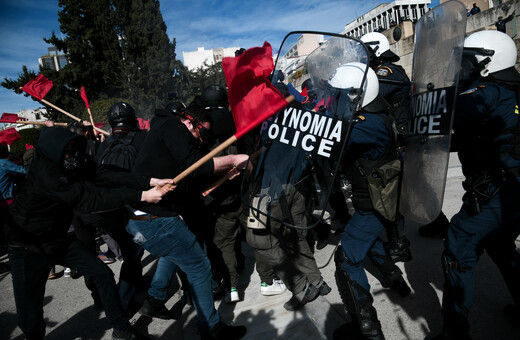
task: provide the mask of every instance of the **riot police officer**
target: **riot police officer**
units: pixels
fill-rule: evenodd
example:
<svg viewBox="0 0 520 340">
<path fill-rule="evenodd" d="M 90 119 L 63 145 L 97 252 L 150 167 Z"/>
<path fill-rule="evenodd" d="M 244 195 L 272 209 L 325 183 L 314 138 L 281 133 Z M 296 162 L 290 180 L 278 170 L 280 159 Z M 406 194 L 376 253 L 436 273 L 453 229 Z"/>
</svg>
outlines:
<svg viewBox="0 0 520 340">
<path fill-rule="evenodd" d="M 443 332 L 435 339 L 470 339 L 468 314 L 473 298 L 474 285 L 473 268 L 485 250 L 496 264 L 504 278 L 517 309 L 520 303 L 520 255 L 515 249 L 515 241 L 520 233 L 520 144 L 518 105 L 520 75 L 514 67 L 517 59 L 517 49 L 512 39 L 504 33 L 496 31 L 480 31 L 472 34 L 465 39 L 461 74 L 454 121 L 454 135 L 452 145 L 457 149 L 465 180 L 462 185 L 466 191 L 461 209 L 450 221 L 442 260 L 445 276 L 443 303 Z"/>
<path fill-rule="evenodd" d="M 349 179 L 351 180 L 353 193 L 352 201 L 356 211 L 348 223 L 340 247 L 336 253 L 336 278 L 339 291 L 346 308 L 362 335 L 363 339 L 385 339 L 373 304 L 373 298 L 370 292 L 370 286 L 364 269 L 361 263 L 370 251 L 383 277 L 382 285 L 394 289 L 403 296 L 410 294 L 410 289 L 402 277 L 402 273 L 386 253 L 379 235 L 390 222 L 377 211 L 370 197 L 366 176 L 374 169 L 398 158 L 396 150 L 396 141 L 392 120 L 388 115 L 388 104 L 378 93 L 378 78 L 372 69 L 367 69 L 366 83 L 362 89 L 361 86 L 366 67 L 363 63 L 348 63 L 338 68 L 327 83 L 327 87 L 338 93 L 348 90 L 348 97 L 352 98 L 364 94 L 360 104 L 361 110 L 356 118 L 344 157 Z M 335 335 L 339 337 L 341 332 L 339 329 Z M 332 97 L 338 97 L 335 93 Z"/>
<path fill-rule="evenodd" d="M 371 52 L 370 67 L 375 71 L 379 81 L 379 93 L 390 105 L 390 115 L 395 119 L 398 135 L 398 147 L 403 148 L 408 129 L 408 116 L 410 101 L 410 95 L 409 90 L 410 80 L 402 66 L 394 64 L 401 58 L 391 51 L 389 42 L 385 35 L 377 32 L 370 32 L 360 38 L 369 48 Z M 404 222 L 401 218 L 396 224 L 387 228 L 388 244 L 389 254 L 395 262 L 405 262 L 411 260 L 412 256 L 409 248 L 410 243 L 407 237 L 403 235 L 404 227 Z"/>
</svg>

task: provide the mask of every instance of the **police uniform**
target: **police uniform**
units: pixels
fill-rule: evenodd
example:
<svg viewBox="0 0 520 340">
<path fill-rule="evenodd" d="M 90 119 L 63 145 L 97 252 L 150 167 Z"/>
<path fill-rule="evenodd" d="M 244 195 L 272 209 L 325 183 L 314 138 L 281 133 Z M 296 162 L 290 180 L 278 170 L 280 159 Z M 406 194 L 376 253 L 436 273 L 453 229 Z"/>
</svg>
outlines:
<svg viewBox="0 0 520 340">
<path fill-rule="evenodd" d="M 361 264 L 367 255 L 372 258 L 383 275 L 382 286 L 387 287 L 392 287 L 404 296 L 410 293 L 410 289 L 404 281 L 401 272 L 386 253 L 382 242 L 378 237 L 382 230 L 391 223 L 375 212 L 370 200 L 366 181 L 361 173 L 358 163 L 360 159 L 372 161 L 372 166 L 376 167 L 397 158 L 395 150 L 395 136 L 391 128 L 392 120 L 386 113 L 363 113 L 353 127 L 346 152 L 349 172 L 347 176 L 351 179 L 353 194 L 352 201 L 356 210 L 346 227 L 340 249 L 336 252 L 337 282 L 342 298 L 349 312 L 360 325 L 362 333 L 368 336 L 371 331 L 373 336 L 382 335 L 375 310 L 372 306 L 373 299 L 370 293 L 370 286 L 364 269 Z M 372 323 L 369 325 L 362 323 L 368 320 Z M 360 315 L 356 320 L 356 314 Z"/>
<path fill-rule="evenodd" d="M 409 83 L 410 81 L 404 69 L 399 65 L 394 64 L 388 61 L 384 61 L 381 65 L 376 68 L 375 72 L 379 80 L 379 93 L 391 106 L 390 113 L 395 120 L 397 125 L 399 134 L 406 134 L 406 126 L 408 118 L 409 100 L 409 86 L 394 84 L 385 83 L 384 80 L 398 81 L 405 83 Z"/>
<path fill-rule="evenodd" d="M 512 154 L 515 139 L 513 129 L 518 128 L 518 101 L 514 90 L 490 81 L 479 80 L 471 85 L 470 89 L 460 94 L 457 99 L 454 124 L 454 135 L 453 144 L 457 149 L 463 172 L 466 178 L 463 184 L 466 191 L 461 209 L 451 220 L 443 254 L 443 265 L 445 273 L 445 279 L 443 303 L 443 317 L 445 332 L 450 336 L 459 339 L 467 339 L 469 330 L 468 312 L 472 302 L 474 288 L 473 269 L 485 249 L 501 272 L 517 306 L 520 302 L 520 256 L 515 249 L 515 241 L 520 232 L 520 157 L 514 158 Z"/>
</svg>

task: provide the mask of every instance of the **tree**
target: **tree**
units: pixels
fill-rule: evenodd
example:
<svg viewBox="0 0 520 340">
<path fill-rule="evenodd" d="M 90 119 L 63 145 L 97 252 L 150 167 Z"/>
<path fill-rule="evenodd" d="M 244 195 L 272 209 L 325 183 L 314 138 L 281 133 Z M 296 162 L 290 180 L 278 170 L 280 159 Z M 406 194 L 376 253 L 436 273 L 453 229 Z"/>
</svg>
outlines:
<svg viewBox="0 0 520 340">
<path fill-rule="evenodd" d="M 176 66 L 175 41 L 171 42 L 166 33 L 166 26 L 163 20 L 159 5 L 159 1 L 155 0 L 118 1 L 118 11 L 121 24 L 120 28 L 121 44 L 124 60 L 124 71 L 127 81 L 124 87 L 128 90 L 127 96 L 133 100 L 137 105 L 136 109 L 150 115 L 157 107 L 164 107 L 167 99 L 167 93 L 174 89 L 174 75 Z"/>
</svg>

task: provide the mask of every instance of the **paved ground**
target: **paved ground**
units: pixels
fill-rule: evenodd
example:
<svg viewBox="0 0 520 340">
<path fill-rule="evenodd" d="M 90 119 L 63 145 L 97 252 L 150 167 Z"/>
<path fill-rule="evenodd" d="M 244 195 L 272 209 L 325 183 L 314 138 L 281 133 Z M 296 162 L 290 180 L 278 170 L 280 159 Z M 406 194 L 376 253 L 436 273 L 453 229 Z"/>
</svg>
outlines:
<svg viewBox="0 0 520 340">
<path fill-rule="evenodd" d="M 243 242 L 243 248 L 246 255 L 246 268 L 242 274 L 239 288 L 243 301 L 232 305 L 217 302 L 216 305 L 224 320 L 247 326 L 248 333 L 245 339 L 332 339 L 332 332 L 349 319 L 341 303 L 334 279 L 334 264 L 331 258 L 338 239 L 331 238 L 329 246 L 316 252 L 316 258 L 325 279 L 334 290 L 324 298 L 320 297 L 299 312 L 286 312 L 282 304 L 290 298 L 289 292 L 279 296 L 265 297 L 259 293 L 260 282 L 256 273 L 251 249 Z M 412 243 L 413 261 L 400 265 L 413 291 L 409 297 L 402 298 L 396 293 L 381 286 L 375 277 L 369 275 L 376 306 L 387 340 L 424 339 L 428 334 L 441 331 L 440 306 L 443 278 L 440 263 L 440 256 L 443 246 L 442 239 L 424 239 L 417 234 L 417 226 L 407 226 L 407 234 Z M 48 282 L 44 306 L 47 325 L 47 339 L 110 339 L 111 331 L 104 313 L 93 309 L 90 296 L 82 279 L 61 278 Z M 472 337 L 476 340 L 494 339 L 499 340 L 520 339 L 520 322 L 509 320 L 502 310 L 512 301 L 499 273 L 486 254 L 484 255 L 475 271 L 476 286 L 475 299 L 471 313 Z M 133 318 L 138 328 L 159 339 L 197 339 L 196 316 L 192 307 L 185 306 L 178 290 L 178 286 L 175 282 L 171 287 L 173 294 L 166 306 L 184 312 L 179 320 L 165 320 L 153 319 L 136 314 Z M 0 339 L 23 339 L 17 324 L 10 274 L 0 275 Z M 449 218 L 459 209 L 462 192 L 461 173 L 457 160 L 452 156 L 443 210 Z M 153 274 L 155 259 L 148 255 L 144 259 L 146 273 Z M 117 275 L 120 266 L 115 263 L 110 266 Z M 517 249 L 520 249 L 520 240 L 517 240 Z M 371 271 L 370 262 L 366 268 Z"/>
</svg>

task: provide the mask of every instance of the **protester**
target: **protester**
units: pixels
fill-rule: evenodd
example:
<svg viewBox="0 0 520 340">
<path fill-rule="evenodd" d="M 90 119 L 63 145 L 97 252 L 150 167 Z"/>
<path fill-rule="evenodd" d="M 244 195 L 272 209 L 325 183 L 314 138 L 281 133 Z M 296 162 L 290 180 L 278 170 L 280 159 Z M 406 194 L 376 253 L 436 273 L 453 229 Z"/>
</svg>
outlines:
<svg viewBox="0 0 520 340">
<path fill-rule="evenodd" d="M 477 3 L 473 3 L 472 9 L 470 10 L 470 14 L 473 15 L 477 14 L 481 12 L 481 9 L 475 4 Z"/>
<path fill-rule="evenodd" d="M 211 270 L 208 259 L 201 248 L 196 238 L 180 216 L 185 212 L 193 211 L 202 200 L 200 181 L 210 178 L 215 173 L 223 174 L 235 167 L 242 170 L 246 167 L 248 155 L 239 154 L 212 158 L 180 182 L 175 191 L 158 204 L 143 206 L 132 205 L 138 209 L 131 218 L 126 228 L 134 237 L 134 241 L 152 254 L 158 256 L 166 263 L 168 268 L 159 267 L 154 276 L 154 281 L 168 282 L 176 266 L 186 273 L 189 281 L 192 300 L 198 316 L 198 324 L 202 339 L 239 339 L 247 332 L 244 326 L 231 326 L 224 324 L 214 306 L 211 282 Z M 151 123 L 151 128 L 135 163 L 134 171 L 152 176 L 175 176 L 202 157 L 199 151 L 200 144 L 208 141 L 211 124 L 201 107 L 190 107 L 179 117 L 169 110 L 158 109 Z M 164 291 L 154 291 L 154 282 L 152 282 L 152 287 L 148 292 L 155 303 L 164 305 Z M 208 226 L 195 226 L 202 229 Z"/>
<path fill-rule="evenodd" d="M 94 211 L 118 208 L 126 204 L 134 204 L 140 200 L 152 203 L 159 202 L 168 189 L 155 187 L 146 191 L 141 191 L 151 186 L 164 185 L 173 181 L 106 171 L 96 168 L 95 163 L 85 158 L 86 146 L 86 139 L 62 128 L 53 127 L 44 129 L 41 133 L 27 182 L 11 209 L 11 218 L 8 226 L 9 256 L 12 267 L 12 278 L 19 325 L 28 339 L 43 339 L 45 332 L 45 323 L 43 317 L 43 307 L 46 281 L 49 271 L 53 265 L 58 263 L 76 269 L 84 275 L 93 279 L 99 291 L 101 300 L 107 316 L 114 330 L 112 334 L 113 339 L 138 339 L 143 338 L 131 327 L 120 306 L 112 271 L 79 241 L 70 239 L 67 233 L 75 210 L 85 213 Z M 124 188 L 125 184 L 136 189 Z"/>
<path fill-rule="evenodd" d="M 4 232 L 4 224 L 8 221 L 6 220 L 9 210 L 9 206 L 13 204 L 15 199 L 15 194 L 16 184 L 21 181 L 22 181 L 25 175 L 25 170 L 23 166 L 16 164 L 9 159 L 9 150 L 7 145 L 0 145 L 0 239 L 1 255 L 7 254 L 7 241 Z M 8 264 L 0 263 L 0 273 L 4 273 L 10 271 L 10 268 Z"/>
</svg>

